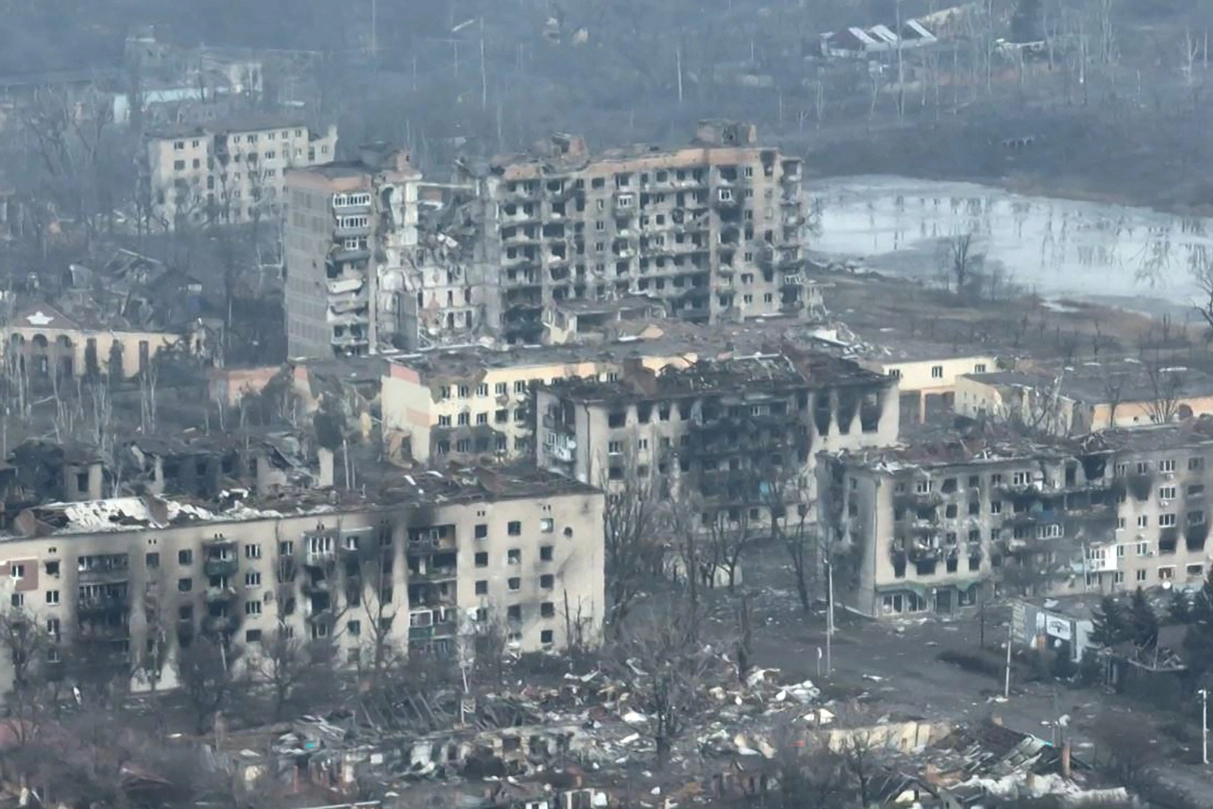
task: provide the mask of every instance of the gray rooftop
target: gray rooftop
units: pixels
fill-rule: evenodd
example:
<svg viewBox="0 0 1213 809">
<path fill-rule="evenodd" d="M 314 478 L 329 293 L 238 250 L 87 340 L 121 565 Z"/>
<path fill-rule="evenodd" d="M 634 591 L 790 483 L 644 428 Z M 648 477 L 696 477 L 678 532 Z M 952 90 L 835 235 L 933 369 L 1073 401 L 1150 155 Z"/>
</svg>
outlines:
<svg viewBox="0 0 1213 809">
<path fill-rule="evenodd" d="M 1130 359 L 1080 362 L 1068 365 L 1039 363 L 1025 364 L 1017 370 L 968 375 L 975 380 L 997 385 L 1041 388 L 1050 387 L 1059 379 L 1059 391 L 1062 396 L 1087 404 L 1109 403 L 1114 399 L 1120 402 L 1152 401 L 1165 394 L 1170 399 L 1213 395 L 1213 376 L 1195 369 L 1178 366 L 1160 367 Z"/>
</svg>

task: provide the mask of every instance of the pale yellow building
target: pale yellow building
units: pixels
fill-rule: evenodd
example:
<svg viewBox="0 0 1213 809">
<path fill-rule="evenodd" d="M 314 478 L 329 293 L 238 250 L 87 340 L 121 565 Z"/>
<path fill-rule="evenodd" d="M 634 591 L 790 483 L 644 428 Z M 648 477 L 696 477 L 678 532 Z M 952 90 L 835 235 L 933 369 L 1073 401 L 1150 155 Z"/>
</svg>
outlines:
<svg viewBox="0 0 1213 809">
<path fill-rule="evenodd" d="M 1023 363 L 1018 370 L 963 374 L 956 379 L 955 412 L 968 418 L 1021 423 L 1035 431 L 1062 436 L 1080 435 L 1112 428 L 1130 428 L 1166 423 L 1196 416 L 1213 415 L 1213 376 L 1181 366 L 1157 367 L 1135 360 L 1074 363 L 1070 366 Z"/>
<path fill-rule="evenodd" d="M 837 537 L 835 579 L 839 600 L 862 615 L 881 617 L 927 612 L 950 614 L 978 606 L 998 588 L 1006 595 L 1128 592 L 1138 587 L 1199 587 L 1210 570 L 1208 490 L 1213 484 L 1213 419 L 1194 419 L 1179 423 L 1110 430 L 1076 439 L 1043 440 L 993 428 L 973 434 L 949 433 L 918 444 L 886 450 L 851 451 L 819 460 L 819 507 L 831 536 Z"/>
<path fill-rule="evenodd" d="M 518 459 L 531 453 L 535 421 L 531 403 L 533 386 L 574 378 L 616 382 L 638 367 L 656 371 L 670 366 L 684 367 L 697 360 L 698 354 L 663 341 L 607 344 L 594 349 L 577 346 L 532 347 L 502 351 L 471 349 L 433 352 L 394 359 L 382 381 L 381 402 L 385 436 L 391 456 L 439 464 L 474 458 Z"/>
<path fill-rule="evenodd" d="M 333 161 L 337 143 L 337 127 L 331 124 L 322 134 L 297 121 L 273 116 L 256 116 L 247 118 L 218 121 L 192 127 L 151 133 L 144 139 L 143 176 L 147 212 L 152 224 L 167 230 L 213 222 L 240 223 L 279 219 L 285 202 L 285 176 L 288 169 Z"/>
<path fill-rule="evenodd" d="M 438 654 L 474 654 L 474 639 L 490 626 L 499 624 L 511 649 L 524 652 L 564 648 L 571 630 L 583 644 L 597 645 L 604 612 L 602 493 L 532 468 L 503 468 L 490 471 L 467 469 L 454 476 L 427 471 L 390 484 L 378 505 L 352 498 L 333 505 L 327 493 L 285 501 L 240 503 L 224 510 L 148 497 L 52 504 L 21 513 L 11 534 L 0 538 L 0 566 L 13 608 L 27 613 L 59 643 L 78 642 L 131 666 L 133 687 L 149 687 L 149 664 L 160 689 L 174 687 L 172 660 L 183 638 L 206 634 L 240 643 L 251 661 L 280 625 L 299 639 L 334 638 L 343 664 L 353 665 L 375 637 L 372 625 L 389 626 L 390 642 L 400 648 L 427 648 Z M 0 661 L 0 685 L 7 692 L 13 671 L 7 659 Z M 50 663 L 60 657 L 59 645 L 51 646 Z M 157 657 L 168 662 L 158 669 L 148 661 Z"/>
<path fill-rule="evenodd" d="M 887 352 L 872 352 L 858 359 L 861 366 L 878 373 L 896 377 L 902 396 L 915 400 L 919 422 L 925 421 L 930 397 L 937 397 L 944 404 L 951 404 L 956 393 L 958 380 L 966 374 L 980 374 L 998 370 L 998 357 L 991 353 L 967 351 L 943 346 L 930 347 L 924 344 L 915 346 L 900 346 Z"/>
<path fill-rule="evenodd" d="M 46 304 L 36 304 L 17 314 L 3 329 L 5 346 L 34 380 L 55 376 L 66 378 L 95 374 L 132 378 L 145 370 L 157 353 L 167 350 L 179 351 L 183 355 L 209 359 L 218 351 L 214 332 L 201 320 L 184 332 L 131 330 L 120 328 L 108 328 L 100 324 L 82 324 Z"/>
</svg>

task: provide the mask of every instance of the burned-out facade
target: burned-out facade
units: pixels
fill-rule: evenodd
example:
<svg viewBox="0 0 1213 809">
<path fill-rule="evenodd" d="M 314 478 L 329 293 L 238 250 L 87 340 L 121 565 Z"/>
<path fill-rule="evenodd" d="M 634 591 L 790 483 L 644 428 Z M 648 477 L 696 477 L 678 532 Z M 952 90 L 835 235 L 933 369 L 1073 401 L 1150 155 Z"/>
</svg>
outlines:
<svg viewBox="0 0 1213 809">
<path fill-rule="evenodd" d="M 533 386 L 569 378 L 616 380 L 637 370 L 687 364 L 679 350 L 669 345 L 636 343 L 607 346 L 590 354 L 576 346 L 519 348 L 508 351 L 473 349 L 434 351 L 393 360 L 382 381 L 381 406 L 387 452 L 400 460 L 437 465 L 478 460 L 515 460 L 532 456 L 535 421 L 532 409 Z"/>
<path fill-rule="evenodd" d="M 931 611 L 946 613 L 976 605 L 996 587 L 1010 593 L 1105 592 L 1162 585 L 1195 586 L 1208 570 L 1206 487 L 1213 486 L 1213 428 L 1203 422 L 1107 432 L 1079 440 L 1034 443 L 1017 436 L 953 435 L 891 451 L 846 453 L 822 460 L 818 468 L 821 518 L 836 559 L 836 587 L 854 610 L 874 617 Z"/>
<path fill-rule="evenodd" d="M 484 170 L 465 169 L 483 201 L 484 261 L 499 268 L 500 321 L 496 330 L 505 342 L 537 343 L 544 336 L 544 308 L 560 300 L 602 300 L 642 294 L 664 300 L 675 317 L 702 323 L 779 314 L 796 314 L 804 311 L 804 253 L 806 228 L 802 160 L 758 145 L 754 126 L 727 122 L 701 122 L 694 143 L 681 149 L 635 148 L 591 155 L 581 137 L 557 135 L 528 155 L 497 158 Z"/>
<path fill-rule="evenodd" d="M 383 281 L 401 271 L 406 253 L 417 244 L 418 188 L 422 174 L 410 164 L 406 150 L 364 147 L 358 161 L 320 165 L 288 172 L 286 180 L 287 214 L 284 226 L 288 352 L 293 357 L 325 357 L 374 353 L 381 339 L 388 340 L 397 329 L 398 291 Z"/>
<path fill-rule="evenodd" d="M 244 644 L 250 660 L 281 625 L 300 639 L 332 638 L 343 663 L 354 664 L 369 644 L 386 642 L 398 648 L 426 647 L 440 654 L 474 653 L 475 639 L 491 622 L 499 622 L 511 647 L 523 651 L 562 648 L 573 631 L 581 644 L 596 644 L 603 613 L 602 494 L 589 487 L 529 469 L 469 472 L 454 476 L 428 472 L 384 490 L 379 505 L 355 498 L 333 504 L 328 497 L 214 502 L 207 506 L 152 497 L 105 500 L 34 507 L 20 514 L 0 544 L 0 565 L 11 588 L 11 605 L 36 619 L 59 645 L 93 643 L 99 659 L 130 672 L 136 685 L 146 686 L 150 670 L 160 688 L 173 687 L 172 661 L 181 644 L 202 633 Z M 0 676 L 7 688 L 14 673 L 5 660 Z"/>
<path fill-rule="evenodd" d="M 795 501 L 812 510 L 816 485 L 812 472 L 818 452 L 891 445 L 898 438 L 897 380 L 867 372 L 851 362 L 822 354 L 797 355 L 767 354 L 698 363 L 612 382 L 577 380 L 540 387 L 536 393 L 536 461 L 547 469 L 609 489 L 634 476 L 652 480 L 654 490 L 666 496 L 676 493 L 701 501 L 706 520 L 716 517 L 735 523 L 768 521 L 771 510 Z"/>
</svg>

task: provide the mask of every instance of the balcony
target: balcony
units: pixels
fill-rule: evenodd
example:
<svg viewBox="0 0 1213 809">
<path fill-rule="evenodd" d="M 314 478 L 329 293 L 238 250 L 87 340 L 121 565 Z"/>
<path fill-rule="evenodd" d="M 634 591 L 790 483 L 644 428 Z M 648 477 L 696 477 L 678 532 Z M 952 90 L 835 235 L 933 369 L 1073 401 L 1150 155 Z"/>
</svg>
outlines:
<svg viewBox="0 0 1213 809">
<path fill-rule="evenodd" d="M 452 580 L 456 578 L 456 567 L 430 567 L 422 571 L 409 570 L 409 582 L 427 582 L 448 580 Z"/>
<path fill-rule="evenodd" d="M 305 555 L 304 560 L 304 565 L 312 567 L 324 567 L 331 564 L 335 561 L 336 555 L 335 549 L 327 549 L 325 550 L 308 550 Z"/>
<path fill-rule="evenodd" d="M 574 462 L 574 454 L 575 442 L 571 441 L 564 445 L 557 444 L 549 445 L 545 445 L 544 449 L 547 456 L 551 459 L 558 462 L 567 464 Z"/>
<path fill-rule="evenodd" d="M 338 246 L 336 250 L 331 255 L 332 259 L 339 262 L 368 260 L 371 254 L 368 247 L 349 248 L 342 246 Z"/>
<path fill-rule="evenodd" d="M 305 620 L 311 624 L 332 624 L 335 619 L 335 610 L 330 606 L 325 608 L 311 611 L 305 616 Z"/>
<path fill-rule="evenodd" d="M 210 587 L 206 590 L 205 596 L 207 603 L 227 603 L 235 599 L 236 595 L 235 588 L 228 586 Z"/>
<path fill-rule="evenodd" d="M 125 581 L 129 578 L 129 569 L 123 565 L 122 567 L 97 567 L 77 571 L 77 581 L 81 583 L 115 583 Z"/>
<path fill-rule="evenodd" d="M 119 595 L 81 596 L 77 599 L 76 609 L 77 615 L 114 611 L 127 611 L 129 607 L 128 595 L 124 593 Z"/>
<path fill-rule="evenodd" d="M 204 563 L 204 572 L 209 577 L 229 577 L 233 575 L 237 572 L 239 564 L 236 558 L 233 556 L 227 558 L 217 557 L 207 558 Z"/>
<path fill-rule="evenodd" d="M 371 232 L 371 225 L 369 219 L 366 224 L 358 225 L 337 225 L 334 227 L 333 234 L 336 238 L 341 238 L 363 236 L 368 236 Z"/>
<path fill-rule="evenodd" d="M 411 626 L 409 629 L 409 641 L 422 640 L 427 640 L 439 637 L 449 637 L 454 635 L 456 631 L 456 622 L 451 621 L 425 626 Z"/>
<path fill-rule="evenodd" d="M 203 618 L 202 625 L 203 631 L 212 634 L 229 634 L 235 631 L 239 624 L 238 618 L 233 615 L 212 615 L 208 614 Z"/>
<path fill-rule="evenodd" d="M 350 215 L 369 214 L 372 209 L 369 199 L 367 202 L 361 202 L 354 204 L 348 202 L 344 202 L 340 204 L 333 203 L 333 212 L 335 216 Z"/>
</svg>

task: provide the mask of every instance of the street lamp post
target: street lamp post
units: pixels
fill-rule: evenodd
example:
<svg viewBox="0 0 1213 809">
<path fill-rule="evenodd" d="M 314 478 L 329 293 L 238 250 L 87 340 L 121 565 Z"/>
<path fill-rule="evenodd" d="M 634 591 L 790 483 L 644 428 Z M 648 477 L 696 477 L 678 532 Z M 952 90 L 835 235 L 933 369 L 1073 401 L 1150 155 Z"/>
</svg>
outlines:
<svg viewBox="0 0 1213 809">
<path fill-rule="evenodd" d="M 1208 693 L 1208 689 L 1200 689 L 1198 692 L 1202 701 L 1202 760 L 1205 765 L 1209 765 L 1207 707 Z"/>
<path fill-rule="evenodd" d="M 827 574 L 827 624 L 826 647 L 826 671 L 827 675 L 832 674 L 832 636 L 834 633 L 834 598 L 832 564 L 828 559 L 825 563 Z"/>
</svg>

